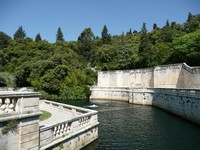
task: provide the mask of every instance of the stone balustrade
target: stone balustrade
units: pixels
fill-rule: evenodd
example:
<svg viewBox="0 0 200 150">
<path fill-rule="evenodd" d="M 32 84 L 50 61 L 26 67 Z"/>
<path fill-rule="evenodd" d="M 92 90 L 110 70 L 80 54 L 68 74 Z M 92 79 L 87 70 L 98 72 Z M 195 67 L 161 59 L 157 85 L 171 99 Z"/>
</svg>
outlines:
<svg viewBox="0 0 200 150">
<path fill-rule="evenodd" d="M 14 119 L 13 117 L 15 116 L 15 119 L 20 118 L 24 116 L 22 115 L 28 114 L 30 115 L 34 113 L 38 113 L 39 111 L 39 99 L 40 93 L 34 92 L 26 92 L 8 91 L 1 91 L 0 94 L 0 116 L 2 116 L 4 117 L 0 119 L 0 123 L 2 121 L 10 120 L 8 119 Z M 5 117 L 8 116 L 8 118 Z"/>
<path fill-rule="evenodd" d="M 35 92 L 21 91 L 12 91 L 0 90 L 0 138 L 1 136 L 0 145 L 1 149 L 17 150 L 38 149 L 39 147 L 39 116 L 41 113 L 39 109 L 39 99 L 40 93 Z M 8 131 L 2 133 L 6 128 L 7 130 Z"/>
<path fill-rule="evenodd" d="M 47 126 L 41 126 L 40 129 L 40 149 L 44 149 L 49 148 L 59 143 L 65 142 L 70 140 L 70 143 L 72 143 L 76 140 L 71 137 L 81 138 L 82 137 L 78 135 L 83 135 L 86 133 L 91 136 L 90 139 L 95 140 L 98 136 L 98 129 L 97 125 L 99 124 L 97 116 L 97 111 L 92 110 L 78 107 L 59 103 L 54 102 L 50 101 L 43 100 L 39 103 L 44 103 L 41 105 L 47 105 L 52 107 L 52 109 L 56 109 L 59 111 L 66 112 L 66 117 L 68 115 L 67 114 L 71 114 L 72 118 L 70 119 L 66 119 L 66 121 Z M 72 147 L 75 148 L 75 145 Z"/>
<path fill-rule="evenodd" d="M 63 123 L 54 127 L 53 132 L 53 138 L 58 138 L 56 137 L 64 136 L 70 133 L 71 129 L 71 122 L 65 122 L 67 123 Z"/>
<path fill-rule="evenodd" d="M 1 99 L 0 97 L 0 114 L 3 113 L 9 113 L 15 111 L 16 99 L 14 98 L 9 98 Z"/>
<path fill-rule="evenodd" d="M 23 91 L 23 89 L 19 91 L 0 91 L 0 135 L 1 139 L 0 141 L 0 145 L 2 149 L 16 150 L 39 149 L 72 149 L 77 150 L 82 148 L 86 145 L 98 138 L 98 123 L 97 111 L 92 110 L 59 103 L 48 101 L 39 101 L 40 93 Z M 44 110 L 48 108 L 54 112 L 54 117 L 50 117 L 48 123 L 44 124 L 39 121 L 39 117 L 42 113 L 40 110 L 40 105 L 44 106 Z M 15 126 L 11 128 L 5 133 L 1 132 L 7 128 L 7 124 L 14 120 L 16 122 Z M 59 116 L 58 119 L 55 117 Z"/>
</svg>

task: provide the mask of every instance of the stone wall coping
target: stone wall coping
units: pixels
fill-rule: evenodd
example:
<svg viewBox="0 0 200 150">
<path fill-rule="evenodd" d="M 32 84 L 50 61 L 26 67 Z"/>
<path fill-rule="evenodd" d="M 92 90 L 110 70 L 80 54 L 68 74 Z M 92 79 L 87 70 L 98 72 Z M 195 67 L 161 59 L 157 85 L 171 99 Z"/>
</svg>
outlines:
<svg viewBox="0 0 200 150">
<path fill-rule="evenodd" d="M 85 111 L 87 113 L 88 112 L 92 112 L 96 114 L 97 113 L 99 113 L 97 111 L 89 109 L 76 106 L 65 104 L 51 101 L 45 100 L 40 100 L 40 102 L 43 102 L 47 104 L 54 104 L 66 107 L 71 108 L 78 110 Z"/>
<path fill-rule="evenodd" d="M 19 112 L 8 114 L 6 114 L 0 115 L 0 122 L 4 122 L 7 121 L 20 119 L 25 118 L 36 116 L 38 116 L 42 114 L 42 112 L 38 111 L 40 112 L 35 112 L 29 113 L 31 112 L 23 113 Z"/>
<path fill-rule="evenodd" d="M 0 94 L 0 98 L 3 97 L 1 98 L 12 97 L 32 97 L 38 96 L 42 95 L 38 92 L 24 92 L 10 91 L 1 91 Z"/>
<path fill-rule="evenodd" d="M 183 68 L 189 72 L 193 74 L 196 73 L 200 73 L 200 66 L 197 66 L 193 67 L 189 66 L 185 63 L 183 63 Z"/>
<path fill-rule="evenodd" d="M 183 64 L 189 66 L 185 63 L 175 63 L 177 64 L 173 64 L 161 65 L 152 67 L 142 68 L 131 69 L 123 70 L 115 70 L 101 71 L 98 73 L 106 73 L 119 72 L 123 72 L 121 71 L 125 72 L 138 71 L 150 70 L 153 70 L 157 68 L 168 67 L 178 66 L 183 65 Z M 189 67 L 192 68 L 200 68 L 200 67 Z"/>
<path fill-rule="evenodd" d="M 91 90 L 95 89 L 94 90 L 102 89 L 101 90 L 103 89 L 104 90 L 108 89 L 119 90 L 123 89 L 123 91 L 133 89 L 150 89 L 150 90 L 154 89 L 169 90 L 191 90 L 200 91 L 200 89 L 198 88 L 152 88 L 154 87 L 150 88 L 144 88 L 140 87 L 142 88 L 138 87 L 103 87 L 93 86 L 92 85 Z"/>
</svg>

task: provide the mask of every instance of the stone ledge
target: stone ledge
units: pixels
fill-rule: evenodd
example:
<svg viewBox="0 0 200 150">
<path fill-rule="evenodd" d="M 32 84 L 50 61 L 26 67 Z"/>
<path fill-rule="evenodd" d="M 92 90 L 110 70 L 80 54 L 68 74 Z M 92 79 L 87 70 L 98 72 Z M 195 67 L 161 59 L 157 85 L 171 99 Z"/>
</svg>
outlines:
<svg viewBox="0 0 200 150">
<path fill-rule="evenodd" d="M 31 113 L 27 113 L 21 114 L 21 113 L 7 114 L 0 115 L 0 122 L 5 122 L 6 121 L 19 119 L 31 117 L 36 116 L 38 116 L 42 114 L 42 112 L 33 112 Z"/>
</svg>

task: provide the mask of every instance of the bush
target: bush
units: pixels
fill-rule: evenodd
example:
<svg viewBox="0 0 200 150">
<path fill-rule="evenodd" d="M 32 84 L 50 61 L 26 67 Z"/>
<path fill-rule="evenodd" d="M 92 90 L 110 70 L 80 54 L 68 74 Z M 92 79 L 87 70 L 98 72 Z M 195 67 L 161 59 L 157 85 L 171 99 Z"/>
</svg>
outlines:
<svg viewBox="0 0 200 150">
<path fill-rule="evenodd" d="M 70 87 L 66 86 L 61 90 L 60 95 L 60 99 L 63 100 L 65 99 L 70 100 L 82 100 L 80 99 L 84 100 L 89 99 L 90 94 L 90 90 L 89 87 L 85 86 L 76 86 Z"/>
</svg>

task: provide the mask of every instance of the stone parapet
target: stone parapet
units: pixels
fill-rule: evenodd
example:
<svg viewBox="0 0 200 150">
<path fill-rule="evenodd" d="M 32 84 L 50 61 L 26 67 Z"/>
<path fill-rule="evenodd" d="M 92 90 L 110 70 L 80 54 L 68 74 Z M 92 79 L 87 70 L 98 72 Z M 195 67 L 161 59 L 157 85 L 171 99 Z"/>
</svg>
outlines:
<svg viewBox="0 0 200 150">
<path fill-rule="evenodd" d="M 98 124 L 99 124 L 97 115 L 97 111 L 92 110 L 73 106 L 54 102 L 44 100 L 40 102 L 46 105 L 50 105 L 53 109 L 58 109 L 59 111 L 63 111 L 68 113 L 70 112 L 73 117 L 72 119 L 69 119 L 63 122 L 56 123 L 52 125 L 46 126 L 41 126 L 40 129 L 40 148 L 41 150 L 49 148 L 54 149 L 61 149 L 61 148 L 77 150 L 82 148 L 86 145 L 98 138 Z"/>
<path fill-rule="evenodd" d="M 30 150 L 39 148 L 39 115 L 42 114 L 39 109 L 39 99 L 40 93 L 34 92 L 5 91 L 1 91 L 0 94 L 0 136 L 3 140 L 0 140 L 0 144 L 3 150 L 25 150 L 30 149 Z"/>
</svg>

